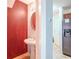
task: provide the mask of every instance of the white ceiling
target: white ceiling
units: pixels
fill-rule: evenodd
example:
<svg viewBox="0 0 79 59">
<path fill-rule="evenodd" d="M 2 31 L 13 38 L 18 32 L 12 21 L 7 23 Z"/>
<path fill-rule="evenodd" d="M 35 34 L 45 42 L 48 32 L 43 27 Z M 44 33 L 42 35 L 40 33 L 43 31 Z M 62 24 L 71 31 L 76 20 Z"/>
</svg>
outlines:
<svg viewBox="0 0 79 59">
<path fill-rule="evenodd" d="M 67 7 L 71 6 L 71 0 L 53 0 L 53 5 L 55 6 L 59 6 L 66 7 L 69 6 Z"/>
</svg>

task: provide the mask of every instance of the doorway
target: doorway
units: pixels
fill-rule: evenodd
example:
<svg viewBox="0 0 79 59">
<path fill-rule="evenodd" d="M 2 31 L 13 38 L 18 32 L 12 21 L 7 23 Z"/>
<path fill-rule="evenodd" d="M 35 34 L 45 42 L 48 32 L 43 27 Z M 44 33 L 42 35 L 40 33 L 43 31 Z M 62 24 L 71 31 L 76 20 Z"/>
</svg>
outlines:
<svg viewBox="0 0 79 59">
<path fill-rule="evenodd" d="M 64 26 L 63 22 L 64 23 L 63 20 L 65 20 L 64 16 L 65 14 L 69 14 L 70 13 L 71 14 L 71 1 L 70 0 L 68 1 L 67 0 L 64 0 L 64 2 L 63 2 L 63 0 L 60 2 L 56 0 L 53 0 L 53 39 L 54 39 L 54 42 L 53 42 L 53 50 L 54 52 L 53 52 L 53 59 L 71 59 L 70 54 L 71 54 L 71 49 L 70 48 L 72 47 L 70 46 L 70 48 L 69 49 L 67 49 L 69 45 L 71 45 L 71 42 L 66 40 L 66 41 L 64 40 L 63 36 L 64 34 L 63 34 L 64 33 L 63 30 L 65 26 Z M 70 53 L 69 56 L 68 53 L 67 54 L 64 54 L 65 51 L 67 52 L 67 50 L 68 50 L 69 53 Z M 69 45 L 66 45 L 64 44 L 67 41 L 69 43 Z M 69 27 L 70 25 L 66 27 Z M 66 25 L 68 25 L 68 23 Z M 67 30 L 68 28 L 66 28 Z M 67 50 L 64 49 L 67 49 Z M 66 2 L 64 3 L 64 2 Z M 68 2 L 68 3 L 67 2 Z M 69 23 L 70 24 L 70 23 Z M 71 34 L 70 35 L 71 35 Z M 69 35 L 68 35 L 69 36 Z M 70 39 L 71 40 L 71 39 Z M 67 48 L 66 48 L 67 47 Z M 70 50 L 69 50 L 70 49 Z"/>
</svg>

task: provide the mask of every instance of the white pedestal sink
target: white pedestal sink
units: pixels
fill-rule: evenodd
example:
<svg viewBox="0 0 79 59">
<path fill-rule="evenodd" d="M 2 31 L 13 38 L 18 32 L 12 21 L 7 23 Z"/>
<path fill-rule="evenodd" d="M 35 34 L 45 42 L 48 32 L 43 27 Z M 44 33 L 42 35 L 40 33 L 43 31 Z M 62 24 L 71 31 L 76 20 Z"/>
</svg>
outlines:
<svg viewBox="0 0 79 59">
<path fill-rule="evenodd" d="M 26 40 L 25 38 L 24 43 L 28 45 L 28 51 L 30 55 L 30 59 L 36 59 L 36 45 L 35 47 L 36 41 L 34 39 L 30 38 L 27 39 Z"/>
</svg>

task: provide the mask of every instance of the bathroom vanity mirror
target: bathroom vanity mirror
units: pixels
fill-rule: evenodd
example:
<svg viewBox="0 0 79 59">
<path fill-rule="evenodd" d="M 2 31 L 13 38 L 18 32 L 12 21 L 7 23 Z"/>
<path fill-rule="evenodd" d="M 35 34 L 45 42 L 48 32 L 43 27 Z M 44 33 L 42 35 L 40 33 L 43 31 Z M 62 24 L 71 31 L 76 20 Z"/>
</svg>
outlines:
<svg viewBox="0 0 79 59">
<path fill-rule="evenodd" d="M 32 15 L 31 20 L 31 25 L 33 30 L 36 30 L 36 13 L 35 11 Z"/>
</svg>

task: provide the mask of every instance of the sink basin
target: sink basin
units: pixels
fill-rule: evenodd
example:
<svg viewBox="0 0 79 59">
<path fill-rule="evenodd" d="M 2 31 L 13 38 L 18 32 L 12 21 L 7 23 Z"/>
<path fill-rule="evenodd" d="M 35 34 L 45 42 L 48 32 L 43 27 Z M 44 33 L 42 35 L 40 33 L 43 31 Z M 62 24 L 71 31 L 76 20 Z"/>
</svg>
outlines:
<svg viewBox="0 0 79 59">
<path fill-rule="evenodd" d="M 27 44 L 35 44 L 36 43 L 34 39 L 30 38 L 28 38 L 24 40 L 24 43 Z"/>
<path fill-rule="evenodd" d="M 35 46 L 36 42 L 35 40 L 31 38 L 28 38 L 24 40 L 24 43 L 28 45 L 28 52 L 30 55 L 30 59 L 36 59 L 36 50 Z"/>
</svg>

